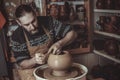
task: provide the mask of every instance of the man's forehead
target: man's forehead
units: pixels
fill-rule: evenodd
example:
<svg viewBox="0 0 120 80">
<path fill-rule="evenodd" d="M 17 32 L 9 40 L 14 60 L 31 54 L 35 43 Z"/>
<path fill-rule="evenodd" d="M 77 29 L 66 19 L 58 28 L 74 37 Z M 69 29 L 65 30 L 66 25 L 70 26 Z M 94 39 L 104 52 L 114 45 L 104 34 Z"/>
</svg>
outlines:
<svg viewBox="0 0 120 80">
<path fill-rule="evenodd" d="M 31 20 L 33 20 L 35 16 L 34 17 L 33 13 L 26 13 L 25 15 L 19 18 L 19 21 L 23 24 L 27 24 L 31 22 L 33 21 Z"/>
</svg>

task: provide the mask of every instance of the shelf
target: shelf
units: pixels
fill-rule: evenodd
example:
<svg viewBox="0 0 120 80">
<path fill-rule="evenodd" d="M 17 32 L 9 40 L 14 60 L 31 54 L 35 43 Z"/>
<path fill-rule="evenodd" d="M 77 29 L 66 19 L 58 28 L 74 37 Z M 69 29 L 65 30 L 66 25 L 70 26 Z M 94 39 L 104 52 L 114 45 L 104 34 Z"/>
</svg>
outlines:
<svg viewBox="0 0 120 80">
<path fill-rule="evenodd" d="M 70 24 L 73 25 L 85 25 L 85 22 L 83 21 L 76 20 L 74 21 L 69 22 L 71 21 L 65 21 L 64 23 Z"/>
<path fill-rule="evenodd" d="M 80 1 L 67 1 L 68 3 L 72 3 L 73 5 L 77 5 L 84 4 L 84 1 L 82 0 Z M 50 4 L 55 4 L 60 5 L 64 5 L 65 2 L 61 1 L 63 2 L 50 2 Z"/>
<path fill-rule="evenodd" d="M 115 62 L 120 63 L 120 60 L 115 58 L 112 56 L 108 55 L 103 51 L 93 50 L 94 53 L 101 56 L 106 58 Z"/>
<path fill-rule="evenodd" d="M 111 33 L 109 33 L 101 31 L 95 30 L 94 33 L 106 36 L 118 39 L 120 39 L 120 35 L 115 34 Z"/>
<path fill-rule="evenodd" d="M 98 9 L 94 9 L 94 12 L 102 13 L 100 12 L 105 13 L 116 13 L 114 14 L 119 13 L 120 13 L 120 10 L 110 10 Z"/>
<path fill-rule="evenodd" d="M 79 48 L 67 50 L 72 54 L 84 54 L 90 52 L 90 46 L 89 44 L 87 48 Z"/>
</svg>

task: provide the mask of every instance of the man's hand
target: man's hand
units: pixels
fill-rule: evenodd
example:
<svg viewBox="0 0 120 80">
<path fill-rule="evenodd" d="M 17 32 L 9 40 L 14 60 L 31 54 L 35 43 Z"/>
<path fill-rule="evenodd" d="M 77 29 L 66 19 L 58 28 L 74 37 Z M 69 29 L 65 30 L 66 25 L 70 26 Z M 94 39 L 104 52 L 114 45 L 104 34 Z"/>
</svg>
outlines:
<svg viewBox="0 0 120 80">
<path fill-rule="evenodd" d="M 52 45 L 48 51 L 48 53 L 56 54 L 60 54 L 61 53 L 61 49 L 65 46 L 69 44 L 75 40 L 77 36 L 77 33 L 76 32 L 72 30 L 73 31 L 69 31 L 64 38 L 61 39 Z"/>
<path fill-rule="evenodd" d="M 62 47 L 59 42 L 57 42 L 53 44 L 48 51 L 48 53 L 56 54 L 60 54 L 61 53 L 61 49 Z"/>
<path fill-rule="evenodd" d="M 44 61 L 45 55 L 41 53 L 36 53 L 35 56 L 35 60 L 37 64 L 45 64 L 45 59 Z"/>
<path fill-rule="evenodd" d="M 25 69 L 30 68 L 31 68 L 37 64 L 45 64 L 45 55 L 41 53 L 36 53 L 35 56 L 30 59 L 23 60 L 20 64 L 21 68 Z"/>
</svg>

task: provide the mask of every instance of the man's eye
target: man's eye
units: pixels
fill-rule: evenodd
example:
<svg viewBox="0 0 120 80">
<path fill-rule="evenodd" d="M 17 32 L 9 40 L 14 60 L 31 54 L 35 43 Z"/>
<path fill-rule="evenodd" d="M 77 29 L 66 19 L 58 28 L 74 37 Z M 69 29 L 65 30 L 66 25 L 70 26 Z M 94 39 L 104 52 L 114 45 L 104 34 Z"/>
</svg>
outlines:
<svg viewBox="0 0 120 80">
<path fill-rule="evenodd" d="M 34 23 L 35 22 L 35 18 L 34 20 L 30 23 Z"/>
<path fill-rule="evenodd" d="M 29 26 L 29 24 L 25 24 L 25 26 Z"/>
<path fill-rule="evenodd" d="M 29 26 L 29 25 L 34 23 L 36 20 L 37 19 L 33 19 L 32 22 L 31 22 L 28 24 L 24 24 L 24 26 Z"/>
</svg>

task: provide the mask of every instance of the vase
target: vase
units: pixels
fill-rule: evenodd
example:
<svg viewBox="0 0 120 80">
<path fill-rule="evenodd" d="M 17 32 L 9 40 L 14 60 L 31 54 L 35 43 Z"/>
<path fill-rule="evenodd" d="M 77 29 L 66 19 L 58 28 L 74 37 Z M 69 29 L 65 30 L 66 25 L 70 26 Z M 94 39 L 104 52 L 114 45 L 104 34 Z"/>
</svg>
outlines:
<svg viewBox="0 0 120 80">
<path fill-rule="evenodd" d="M 118 42 L 116 40 L 110 39 L 111 40 L 107 40 L 105 43 L 104 48 L 105 52 L 107 52 L 107 54 L 111 55 L 115 55 L 114 56 L 118 54 L 119 54 L 119 49 Z"/>
<path fill-rule="evenodd" d="M 52 54 L 50 54 L 48 60 L 48 66 L 53 70 L 52 73 L 54 76 L 65 76 L 69 73 L 67 72 L 68 70 L 72 65 L 72 59 L 69 52 L 67 51 L 62 51 L 64 52 L 60 52 L 62 53 L 58 55 Z"/>
</svg>

